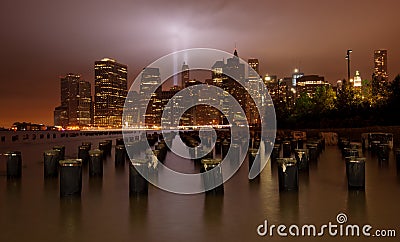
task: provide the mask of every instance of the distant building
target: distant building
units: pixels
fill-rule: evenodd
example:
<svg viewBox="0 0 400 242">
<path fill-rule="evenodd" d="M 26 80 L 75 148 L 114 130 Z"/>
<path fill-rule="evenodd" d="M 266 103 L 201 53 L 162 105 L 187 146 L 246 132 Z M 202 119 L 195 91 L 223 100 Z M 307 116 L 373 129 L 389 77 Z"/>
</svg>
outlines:
<svg viewBox="0 0 400 242">
<path fill-rule="evenodd" d="M 381 95 L 385 95 L 386 87 L 388 83 L 387 61 L 387 50 L 375 50 L 374 53 L 374 71 L 372 77 L 372 93 L 374 96 Z"/>
<path fill-rule="evenodd" d="M 153 126 L 159 126 L 161 122 L 162 109 L 162 105 L 161 92 L 162 94 L 161 80 L 159 68 L 144 68 L 141 74 L 140 93 L 140 115 L 145 116 L 145 124 L 140 125 Z"/>
<path fill-rule="evenodd" d="M 55 108 L 54 113 L 54 123 L 56 126 L 60 126 L 64 127 L 69 126 L 87 126 L 92 124 L 92 107 L 91 84 L 88 82 L 80 79 L 80 75 L 70 73 L 65 76 L 60 78 L 61 86 L 61 105 Z"/>
<path fill-rule="evenodd" d="M 140 96 L 138 92 L 130 90 L 128 93 L 126 100 L 126 105 L 124 108 L 124 125 L 127 126 L 127 125 L 138 126 L 140 118 L 139 112 L 140 110 L 138 104 L 140 101 Z"/>
<path fill-rule="evenodd" d="M 234 97 L 239 103 L 243 110 L 247 110 L 246 108 L 248 96 L 244 87 L 240 84 L 238 82 L 244 83 L 245 77 L 245 64 L 242 63 L 241 64 L 236 48 L 232 57 L 227 59 L 225 64 L 224 60 L 220 61 L 216 61 L 212 68 L 212 73 L 213 85 L 221 88 Z M 231 109 L 228 97 L 222 95 L 221 99 L 223 103 L 223 109 L 231 119 L 240 122 L 247 117 L 242 117 L 238 114 L 229 112 L 233 109 Z M 223 123 L 227 125 L 227 121 L 228 120 L 224 119 Z"/>
<path fill-rule="evenodd" d="M 40 131 L 47 130 L 47 126 L 46 126 L 42 124 L 33 124 L 29 122 L 30 123 L 24 122 L 15 122 L 12 126 L 11 130 L 18 131 Z"/>
<path fill-rule="evenodd" d="M 306 75 L 297 79 L 297 84 L 296 88 L 297 96 L 301 96 L 301 93 L 306 93 L 310 96 L 314 95 L 317 88 L 320 87 L 326 87 L 326 88 L 330 87 L 330 83 L 326 82 L 323 76 L 313 75 Z"/>
<path fill-rule="evenodd" d="M 259 67 L 259 63 L 258 59 L 252 58 L 250 59 L 248 59 L 248 63 L 249 67 L 251 67 L 258 75 L 259 77 L 260 75 Z M 253 72 L 249 71 L 249 77 L 252 77 L 251 73 Z"/>
<path fill-rule="evenodd" d="M 304 73 L 301 73 L 299 69 L 297 68 L 295 69 L 294 70 L 294 71 L 292 75 L 292 85 L 294 88 L 297 84 L 297 79 L 301 78 L 300 77 L 304 76 Z"/>
<path fill-rule="evenodd" d="M 335 90 L 336 95 L 338 95 L 339 92 L 342 91 L 343 87 L 343 82 L 342 80 L 338 80 L 336 84 L 336 86 L 334 90 Z"/>
<path fill-rule="evenodd" d="M 289 78 L 282 79 L 278 79 L 276 75 L 269 75 L 267 74 L 264 78 L 264 83 L 272 100 L 274 105 L 276 105 L 286 103 L 292 99 L 290 95 L 291 81 L 291 79 Z"/>
<path fill-rule="evenodd" d="M 181 87 L 186 88 L 187 86 L 188 81 L 189 83 L 190 77 L 189 66 L 184 62 L 182 66 L 181 79 Z"/>
<path fill-rule="evenodd" d="M 55 108 L 54 113 L 54 125 L 56 126 L 67 127 L 68 125 L 68 108 L 65 106 L 59 106 Z"/>
<path fill-rule="evenodd" d="M 95 62 L 95 89 L 94 122 L 95 126 L 106 127 L 122 127 L 122 117 L 125 100 L 127 96 L 127 66 L 119 63 L 112 59 L 106 58 Z"/>
<path fill-rule="evenodd" d="M 360 72 L 358 71 L 356 71 L 356 73 L 353 79 L 353 87 L 355 87 L 357 89 L 361 89 L 362 85 L 362 79 L 360 75 Z"/>
</svg>

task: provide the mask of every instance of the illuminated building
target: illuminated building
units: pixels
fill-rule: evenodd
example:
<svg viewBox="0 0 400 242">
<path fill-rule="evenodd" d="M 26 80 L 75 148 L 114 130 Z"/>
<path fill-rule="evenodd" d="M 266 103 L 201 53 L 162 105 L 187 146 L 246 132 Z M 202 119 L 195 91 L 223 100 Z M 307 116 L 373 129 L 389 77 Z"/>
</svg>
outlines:
<svg viewBox="0 0 400 242">
<path fill-rule="evenodd" d="M 263 82 L 259 73 L 259 63 L 258 59 L 248 59 L 248 77 L 246 81 L 246 88 L 252 93 L 247 93 L 246 100 L 247 98 L 246 105 L 246 115 L 248 123 L 253 126 L 260 124 L 260 117 L 258 111 L 258 109 L 251 96 L 255 97 L 260 100 L 265 100 L 261 96 L 264 89 Z M 260 105 L 264 105 L 261 102 Z"/>
<path fill-rule="evenodd" d="M 297 69 L 294 69 L 294 71 L 292 75 L 292 86 L 295 87 L 297 83 L 297 79 L 305 75 L 303 74 L 305 73 L 301 73 L 299 69 L 295 68 Z"/>
<path fill-rule="evenodd" d="M 266 74 L 263 80 L 265 85 L 267 88 L 269 95 L 270 95 L 272 100 L 275 104 L 283 99 L 286 100 L 285 94 L 286 96 L 286 91 L 287 87 L 283 85 L 279 85 L 281 84 L 276 75 L 270 75 Z M 281 98 L 283 95 L 284 97 L 285 98 Z"/>
<path fill-rule="evenodd" d="M 213 85 L 222 88 L 223 86 L 223 82 L 228 78 L 223 73 L 225 65 L 224 61 L 216 61 L 214 65 L 212 67 L 212 79 Z"/>
<path fill-rule="evenodd" d="M 258 76 L 260 75 L 259 72 L 260 74 L 259 69 L 259 63 L 258 59 L 252 58 L 250 59 L 248 59 L 248 63 L 249 67 L 251 67 L 258 75 Z M 249 77 L 251 77 L 251 73 L 253 72 L 249 71 Z"/>
<path fill-rule="evenodd" d="M 161 123 L 162 107 L 161 93 L 162 91 L 160 73 L 159 68 L 144 68 L 141 74 L 140 93 L 141 98 L 140 99 L 141 104 L 140 105 L 141 109 L 140 110 L 140 115 L 144 115 L 145 119 L 145 125 L 150 127 L 153 126 L 157 126 Z"/>
<path fill-rule="evenodd" d="M 189 67 L 186 63 L 183 63 L 182 67 L 181 78 L 181 85 L 184 89 L 185 88 L 188 86 L 187 82 L 188 83 L 190 78 Z"/>
<path fill-rule="evenodd" d="M 245 89 L 239 82 L 244 83 L 245 77 L 245 64 L 242 63 L 241 64 L 236 48 L 232 57 L 227 59 L 226 62 L 222 61 L 216 61 L 212 68 L 212 73 L 213 85 L 217 86 L 223 89 L 235 98 L 242 108 L 244 110 L 246 110 L 246 105 L 248 97 L 247 93 Z M 231 102 L 230 104 L 227 97 L 222 96 L 220 100 L 223 100 L 223 110 L 229 115 L 231 119 L 240 122 L 246 118 L 234 113 L 230 113 L 229 110 L 233 110 L 230 108 Z M 227 120 L 225 118 L 223 124 L 227 124 Z"/>
<path fill-rule="evenodd" d="M 122 127 L 122 119 L 123 109 L 127 93 L 127 66 L 119 63 L 112 59 L 106 58 L 95 62 L 95 89 L 94 122 L 95 126 L 106 127 Z"/>
<path fill-rule="evenodd" d="M 362 86 L 362 79 L 360 75 L 359 71 L 356 71 L 355 77 L 353 79 L 353 86 L 356 88 L 361 88 Z"/>
<path fill-rule="evenodd" d="M 301 93 L 306 93 L 310 96 L 314 95 L 317 88 L 320 87 L 325 87 L 327 88 L 331 85 L 327 82 L 326 82 L 323 76 L 313 75 L 306 75 L 297 79 L 297 87 L 296 85 L 297 96 L 301 96 Z"/>
<path fill-rule="evenodd" d="M 338 94 L 343 88 L 343 81 L 342 80 L 338 80 L 336 86 L 336 92 L 337 96 Z"/>
<path fill-rule="evenodd" d="M 61 86 L 61 105 L 55 108 L 54 113 L 54 123 L 56 126 L 60 126 L 64 127 L 69 126 L 89 126 L 92 122 L 92 107 L 91 84 L 88 82 L 80 79 L 80 76 L 72 73 L 70 73 L 63 77 L 60 78 Z"/>
<path fill-rule="evenodd" d="M 387 62 L 387 50 L 375 50 L 374 55 L 374 71 L 372 77 L 372 94 L 376 96 L 376 95 L 380 95 L 380 96 L 384 95 L 385 89 L 385 87 L 388 83 Z"/>
<path fill-rule="evenodd" d="M 139 108 L 137 104 L 139 103 L 140 99 L 139 92 L 130 90 L 128 93 L 126 100 L 126 104 L 124 108 L 124 125 L 127 126 L 129 125 L 134 126 L 138 126 L 140 118 L 139 112 Z"/>
</svg>

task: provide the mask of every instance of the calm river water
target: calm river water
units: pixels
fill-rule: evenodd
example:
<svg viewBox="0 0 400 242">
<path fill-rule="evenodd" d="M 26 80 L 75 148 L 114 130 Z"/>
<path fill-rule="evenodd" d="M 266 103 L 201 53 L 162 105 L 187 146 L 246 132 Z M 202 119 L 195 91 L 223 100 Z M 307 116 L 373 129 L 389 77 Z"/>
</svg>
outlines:
<svg viewBox="0 0 400 242">
<path fill-rule="evenodd" d="M 33 144 L 11 147 L 22 152 L 23 164 L 23 175 L 20 181 L 7 180 L 4 156 L 0 156 L 0 241 L 171 241 L 281 241 L 286 239 L 298 241 L 310 240 L 315 241 L 364 241 L 366 238 L 324 236 L 315 238 L 283 238 L 276 235 L 263 237 L 258 236 L 257 227 L 267 219 L 269 224 L 301 225 L 306 224 L 314 224 L 318 226 L 331 222 L 336 223 L 336 216 L 341 212 L 346 214 L 348 218 L 347 224 L 371 224 L 374 229 L 394 229 L 400 234 L 400 177 L 397 173 L 394 155 L 391 151 L 389 164 L 383 166 L 379 165 L 378 161 L 368 153 L 364 154 L 367 158 L 366 167 L 366 192 L 350 192 L 347 188 L 345 165 L 337 146 L 327 146 L 319 159 L 318 165 L 311 165 L 309 175 L 300 174 L 299 192 L 279 193 L 277 168 L 268 164 L 258 181 L 249 182 L 247 178 L 248 164 L 246 159 L 240 170 L 224 185 L 225 193 L 221 198 L 202 195 L 176 195 L 150 186 L 148 197 L 138 199 L 129 197 L 128 163 L 124 169 L 116 169 L 113 161 L 114 153 L 104 162 L 104 179 L 89 179 L 87 168 L 84 168 L 82 195 L 80 199 L 59 199 L 59 179 L 47 180 L 43 179 L 43 151 L 50 149 L 57 144 Z M 195 169 L 192 161 L 184 160 L 168 152 L 166 164 L 170 167 L 178 167 L 180 171 Z M 75 157 L 81 141 L 66 143 L 66 156 Z M 394 238 L 379 238 L 383 241 L 399 241 Z M 0 146 L 0 152 L 4 153 L 6 148 Z M 93 141 L 95 147 L 99 140 Z M 374 237 L 369 240 L 378 239 Z"/>
</svg>

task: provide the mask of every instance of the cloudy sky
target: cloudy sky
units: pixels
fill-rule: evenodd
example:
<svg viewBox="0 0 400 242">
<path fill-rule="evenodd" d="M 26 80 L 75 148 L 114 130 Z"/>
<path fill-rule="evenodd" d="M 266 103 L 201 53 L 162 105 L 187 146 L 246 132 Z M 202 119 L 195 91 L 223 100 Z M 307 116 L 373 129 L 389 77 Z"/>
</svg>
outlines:
<svg viewBox="0 0 400 242">
<path fill-rule="evenodd" d="M 324 75 L 328 81 L 333 83 L 346 76 L 346 62 L 344 58 L 348 48 L 352 49 L 352 70 L 360 70 L 363 79 L 371 77 L 373 65 L 373 50 L 383 48 L 388 50 L 389 75 L 392 80 L 400 71 L 400 37 L 399 12 L 400 2 L 395 0 L 337 0 L 333 1 L 321 0 L 262 0 L 232 1 L 206 0 L 200 1 L 160 0 L 156 1 L 100 0 L 71 0 L 67 1 L 49 0 L 24 1 L 20 0 L 6 0 L 0 9 L 1 45 L 0 68 L 1 72 L 0 91 L 0 126 L 8 127 L 15 121 L 26 121 L 49 124 L 53 123 L 52 113 L 55 106 L 59 105 L 59 76 L 69 72 L 79 73 L 90 82 L 94 81 L 94 61 L 106 57 L 112 57 L 123 63 L 128 65 L 129 81 L 133 80 L 142 68 L 164 55 L 184 48 L 205 47 L 214 48 L 232 52 L 236 43 L 240 58 L 247 59 L 253 57 L 260 59 L 260 68 L 262 73 L 276 74 L 280 77 L 288 76 L 296 66 L 307 74 L 315 74 Z"/>
</svg>

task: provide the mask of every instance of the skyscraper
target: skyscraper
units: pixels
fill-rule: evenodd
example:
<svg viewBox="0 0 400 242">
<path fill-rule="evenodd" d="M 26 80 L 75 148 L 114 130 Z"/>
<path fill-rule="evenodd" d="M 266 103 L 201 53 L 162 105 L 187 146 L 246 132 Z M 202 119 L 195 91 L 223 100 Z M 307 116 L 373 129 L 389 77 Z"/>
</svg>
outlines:
<svg viewBox="0 0 400 242">
<path fill-rule="evenodd" d="M 239 82 L 243 83 L 245 76 L 245 66 L 242 62 L 241 64 L 236 48 L 233 55 L 231 58 L 228 58 L 226 64 L 223 60 L 221 61 L 216 61 L 212 68 L 212 74 L 213 84 L 223 89 L 235 98 L 244 110 L 246 110 L 247 94 L 245 89 Z M 226 113 L 229 113 L 228 116 L 233 119 L 233 118 L 240 122 L 247 117 L 242 117 L 238 114 L 230 112 L 232 103 L 229 102 L 227 97 L 220 97 L 223 101 Z M 224 124 L 228 121 L 224 120 Z"/>
<path fill-rule="evenodd" d="M 188 84 L 190 78 L 189 71 L 189 66 L 184 62 L 182 66 L 181 79 L 181 87 L 185 88 L 189 85 Z"/>
<path fill-rule="evenodd" d="M 385 96 L 385 88 L 388 83 L 387 62 L 387 50 L 375 50 L 374 53 L 374 71 L 372 77 L 372 94 L 376 96 Z"/>
<path fill-rule="evenodd" d="M 387 81 L 388 76 L 387 71 L 387 50 L 375 50 L 374 55 L 374 76 L 380 77 L 383 79 L 381 80 Z"/>
<path fill-rule="evenodd" d="M 161 82 L 160 73 L 159 68 L 144 68 L 141 75 L 140 92 L 140 115 L 145 117 L 145 125 L 149 126 L 153 126 L 157 125 L 157 126 L 161 123 L 162 105 L 161 95 L 162 93 L 162 87 L 160 86 Z"/>
<path fill-rule="evenodd" d="M 56 126 L 86 126 L 91 124 L 92 122 L 91 116 L 92 112 L 91 84 L 87 81 L 81 80 L 79 75 L 70 73 L 65 76 L 60 78 L 61 86 L 61 105 L 55 108 L 54 115 L 54 122 Z"/>
<path fill-rule="evenodd" d="M 259 63 L 258 59 L 253 58 L 249 58 L 251 59 L 248 59 L 248 63 L 249 67 L 251 67 L 258 75 L 259 76 L 260 76 L 259 67 Z M 249 71 L 249 77 L 252 77 L 253 72 Z"/>
<path fill-rule="evenodd" d="M 107 127 L 122 127 L 122 118 L 124 102 L 127 95 L 127 66 L 119 63 L 112 59 L 106 58 L 95 62 L 95 93 L 94 122 L 96 126 Z"/>
</svg>

